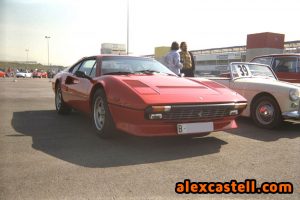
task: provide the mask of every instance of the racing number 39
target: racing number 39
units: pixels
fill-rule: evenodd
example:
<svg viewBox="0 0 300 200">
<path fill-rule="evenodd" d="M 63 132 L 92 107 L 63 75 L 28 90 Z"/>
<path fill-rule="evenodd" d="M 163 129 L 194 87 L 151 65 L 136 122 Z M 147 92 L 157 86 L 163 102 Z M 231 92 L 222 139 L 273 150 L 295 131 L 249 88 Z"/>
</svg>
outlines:
<svg viewBox="0 0 300 200">
<path fill-rule="evenodd" d="M 248 76 L 249 74 L 248 70 L 247 69 L 244 65 L 238 65 L 238 67 L 241 73 L 241 76 Z"/>
</svg>

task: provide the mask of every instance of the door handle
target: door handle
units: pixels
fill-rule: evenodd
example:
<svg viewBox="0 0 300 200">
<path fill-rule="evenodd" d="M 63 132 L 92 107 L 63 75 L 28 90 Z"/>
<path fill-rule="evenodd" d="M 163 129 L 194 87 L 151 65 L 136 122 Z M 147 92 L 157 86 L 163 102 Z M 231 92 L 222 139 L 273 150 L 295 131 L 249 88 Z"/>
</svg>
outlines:
<svg viewBox="0 0 300 200">
<path fill-rule="evenodd" d="M 70 76 L 69 75 L 66 79 L 65 83 L 66 85 L 77 84 L 79 83 L 79 80 Z"/>
</svg>

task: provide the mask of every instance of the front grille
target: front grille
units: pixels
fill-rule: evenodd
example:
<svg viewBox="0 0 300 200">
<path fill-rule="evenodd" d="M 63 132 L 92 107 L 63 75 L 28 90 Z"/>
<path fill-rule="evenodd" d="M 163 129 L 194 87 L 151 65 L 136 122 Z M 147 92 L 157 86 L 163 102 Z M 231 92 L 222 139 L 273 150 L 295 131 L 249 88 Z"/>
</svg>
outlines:
<svg viewBox="0 0 300 200">
<path fill-rule="evenodd" d="M 195 119 L 216 118 L 221 118 L 229 115 L 230 110 L 234 109 L 234 104 L 207 104 L 205 105 L 198 105 L 172 106 L 171 111 L 163 113 L 163 117 L 162 118 L 166 120 L 176 120 L 181 119 L 179 120 L 190 119 Z"/>
</svg>

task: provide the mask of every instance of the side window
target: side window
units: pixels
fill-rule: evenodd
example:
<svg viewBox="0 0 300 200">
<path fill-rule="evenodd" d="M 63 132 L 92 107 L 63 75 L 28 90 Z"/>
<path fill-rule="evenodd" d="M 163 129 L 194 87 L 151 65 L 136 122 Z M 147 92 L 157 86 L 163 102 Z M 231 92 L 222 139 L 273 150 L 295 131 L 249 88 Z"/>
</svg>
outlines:
<svg viewBox="0 0 300 200">
<path fill-rule="evenodd" d="M 96 68 L 97 64 L 96 63 L 92 69 L 91 74 L 90 72 L 90 77 L 93 77 L 91 78 L 96 77 Z"/>
<path fill-rule="evenodd" d="M 297 72 L 300 73 L 300 57 L 298 57 L 298 61 Z"/>
<path fill-rule="evenodd" d="M 73 74 L 77 71 L 81 64 L 81 62 L 79 63 L 70 69 L 69 72 Z"/>
<path fill-rule="evenodd" d="M 90 76 L 91 73 L 96 61 L 95 59 L 91 59 L 93 60 L 88 60 L 84 61 L 80 68 L 79 67 L 79 71 L 81 71 L 85 73 L 86 75 Z"/>
<path fill-rule="evenodd" d="M 265 64 L 270 66 L 271 64 L 272 58 L 270 57 L 264 57 L 260 58 L 256 58 L 250 62 L 255 63 Z"/>
<path fill-rule="evenodd" d="M 276 73 L 277 71 L 277 66 L 279 65 L 280 61 L 279 59 L 274 59 L 273 63 L 272 64 L 272 68 Z"/>
<path fill-rule="evenodd" d="M 295 57 L 282 57 L 278 58 L 275 58 L 273 63 L 272 66 L 273 70 L 276 72 L 296 72 L 297 64 L 297 58 Z"/>
</svg>

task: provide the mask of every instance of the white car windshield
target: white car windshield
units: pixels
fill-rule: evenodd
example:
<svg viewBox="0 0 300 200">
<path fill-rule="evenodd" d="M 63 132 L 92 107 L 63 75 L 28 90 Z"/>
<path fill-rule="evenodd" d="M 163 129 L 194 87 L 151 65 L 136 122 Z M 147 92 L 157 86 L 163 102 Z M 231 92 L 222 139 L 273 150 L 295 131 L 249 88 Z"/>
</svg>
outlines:
<svg viewBox="0 0 300 200">
<path fill-rule="evenodd" d="M 249 63 L 232 63 L 231 65 L 231 69 L 233 78 L 241 78 L 254 77 L 258 77 L 267 78 L 276 79 L 275 75 L 274 74 L 270 68 L 268 66 L 254 63 L 253 64 Z"/>
</svg>

